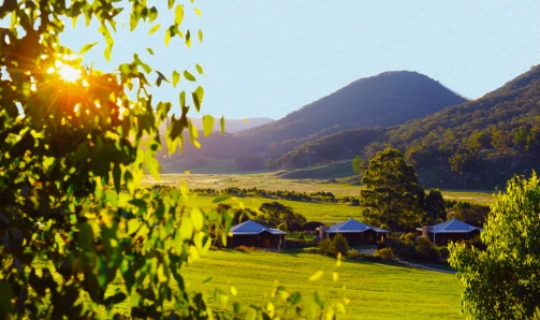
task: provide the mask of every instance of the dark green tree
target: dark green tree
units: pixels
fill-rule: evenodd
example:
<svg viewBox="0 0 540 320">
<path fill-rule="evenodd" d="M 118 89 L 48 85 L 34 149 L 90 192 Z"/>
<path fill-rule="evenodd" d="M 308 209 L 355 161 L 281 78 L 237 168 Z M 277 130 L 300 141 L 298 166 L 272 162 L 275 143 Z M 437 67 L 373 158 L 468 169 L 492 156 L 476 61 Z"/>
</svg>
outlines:
<svg viewBox="0 0 540 320">
<path fill-rule="evenodd" d="M 358 156 L 357 156 L 353 159 L 352 164 L 353 172 L 357 174 L 362 175 L 365 170 L 366 170 L 367 166 L 366 162 L 362 157 Z"/>
<path fill-rule="evenodd" d="M 256 220 L 269 227 L 273 228 L 277 228 L 280 224 L 284 223 L 287 230 L 291 231 L 295 231 L 300 230 L 307 221 L 305 217 L 299 214 L 295 214 L 292 208 L 284 205 L 278 202 L 274 202 L 270 203 L 263 203 L 259 209 L 262 214 L 257 217 Z"/>
<path fill-rule="evenodd" d="M 445 221 L 447 216 L 445 202 L 441 193 L 439 189 L 431 189 L 425 198 L 425 210 L 426 214 L 422 222 L 426 225 L 430 225 L 439 223 Z"/>
<path fill-rule="evenodd" d="M 411 165 L 407 164 L 403 156 L 398 149 L 389 148 L 375 154 L 377 155 L 369 161 L 369 165 L 362 179 L 362 182 L 365 188 L 361 190 L 360 201 L 360 206 L 363 207 L 363 215 L 367 222 L 374 225 L 389 228 L 394 231 L 405 231 L 412 230 L 421 224 L 424 213 L 424 191 L 418 182 L 414 169 Z"/>
<path fill-rule="evenodd" d="M 338 233 L 333 239 L 333 244 L 335 248 L 336 253 L 340 253 L 341 254 L 345 257 L 347 256 L 349 249 L 348 241 L 347 240 L 343 235 Z"/>
<path fill-rule="evenodd" d="M 460 244 L 453 244 L 450 248 L 450 265 L 458 271 L 458 275 L 465 287 L 462 304 L 466 312 L 470 317 L 478 319 L 540 319 L 540 180 L 534 172 L 530 178 L 516 177 L 510 180 L 505 193 L 500 193 L 492 206 L 481 236 L 482 241 L 487 248 L 483 251 Z"/>
</svg>

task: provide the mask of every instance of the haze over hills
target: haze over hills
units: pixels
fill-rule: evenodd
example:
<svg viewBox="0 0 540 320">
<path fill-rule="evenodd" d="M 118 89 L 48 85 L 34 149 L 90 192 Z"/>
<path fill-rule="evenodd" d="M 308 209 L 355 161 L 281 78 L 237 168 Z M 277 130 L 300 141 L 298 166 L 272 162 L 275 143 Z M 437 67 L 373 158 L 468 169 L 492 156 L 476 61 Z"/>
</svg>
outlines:
<svg viewBox="0 0 540 320">
<path fill-rule="evenodd" d="M 214 134 L 207 138 L 201 139 L 202 149 L 197 149 L 187 144 L 180 158 L 190 163 L 203 158 L 211 158 L 223 160 L 235 160 L 238 168 L 251 170 L 264 168 L 267 160 L 277 158 L 303 144 L 344 130 L 361 129 L 379 129 L 394 125 L 438 111 L 447 106 L 464 102 L 466 100 L 427 76 L 415 72 L 399 71 L 395 72 L 387 72 L 374 76 L 358 80 L 331 94 L 303 107 L 281 119 L 237 133 L 224 135 Z M 170 162 L 180 163 L 176 156 L 162 162 L 169 172 L 188 170 L 187 166 L 174 165 Z M 366 144 L 376 137 L 371 131 L 365 130 L 366 137 L 361 140 Z M 247 158 L 249 165 L 245 166 Z"/>
</svg>

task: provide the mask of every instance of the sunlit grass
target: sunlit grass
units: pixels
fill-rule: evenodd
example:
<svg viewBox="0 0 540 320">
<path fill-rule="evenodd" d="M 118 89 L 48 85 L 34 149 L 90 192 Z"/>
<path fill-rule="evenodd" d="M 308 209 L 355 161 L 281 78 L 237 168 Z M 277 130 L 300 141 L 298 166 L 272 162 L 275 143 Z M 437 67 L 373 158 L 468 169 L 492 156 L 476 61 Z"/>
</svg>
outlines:
<svg viewBox="0 0 540 320">
<path fill-rule="evenodd" d="M 217 308 L 222 308 L 221 301 L 214 299 L 212 294 L 217 286 L 222 292 L 230 292 L 231 284 L 238 290 L 238 296 L 230 302 L 237 300 L 245 304 L 260 305 L 269 298 L 272 291 L 278 283 L 293 291 L 299 291 L 303 294 L 311 294 L 315 290 L 320 291 L 326 304 L 336 299 L 340 299 L 344 296 L 350 299 L 349 313 L 338 319 L 460 319 L 460 284 L 455 275 L 404 267 L 372 263 L 351 262 L 345 261 L 339 268 L 335 269 L 336 260 L 325 256 L 306 254 L 293 254 L 262 252 L 211 251 L 208 256 L 185 268 L 183 273 L 192 289 L 205 290 L 210 298 L 210 304 Z M 308 282 L 308 278 L 319 270 L 326 271 L 319 282 Z M 339 282 L 332 281 L 332 273 L 334 269 L 339 273 Z M 204 283 L 210 277 L 210 282 Z M 345 292 L 341 289 L 345 285 Z"/>
</svg>

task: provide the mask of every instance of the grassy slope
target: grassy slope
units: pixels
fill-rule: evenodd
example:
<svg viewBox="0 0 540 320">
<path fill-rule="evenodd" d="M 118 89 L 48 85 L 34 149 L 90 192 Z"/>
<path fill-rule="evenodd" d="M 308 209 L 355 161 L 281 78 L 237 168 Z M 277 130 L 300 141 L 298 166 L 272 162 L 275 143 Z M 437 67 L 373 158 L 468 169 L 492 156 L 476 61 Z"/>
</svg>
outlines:
<svg viewBox="0 0 540 320">
<path fill-rule="evenodd" d="M 230 292 L 230 286 L 234 285 L 238 291 L 238 296 L 235 300 L 259 305 L 269 297 L 277 282 L 291 291 L 299 291 L 303 294 L 309 294 L 316 290 L 325 292 L 322 296 L 326 303 L 331 303 L 332 299 L 349 298 L 351 302 L 347 315 L 339 318 L 359 319 L 460 319 L 460 283 L 454 275 L 403 267 L 371 263 L 345 262 L 339 268 L 335 269 L 335 259 L 317 255 L 303 254 L 289 254 L 265 252 L 244 253 L 231 251 L 211 251 L 209 256 L 198 261 L 182 270 L 192 289 L 208 291 L 211 305 L 219 307 L 221 303 L 212 298 L 216 287 L 225 292 Z M 307 279 L 318 270 L 324 270 L 325 274 L 320 282 L 311 282 Z M 331 276 L 333 269 L 339 273 L 339 281 L 334 283 Z M 203 283 L 209 276 L 213 279 L 207 283 Z M 345 291 L 340 290 L 344 284 L 346 287 Z"/>
</svg>

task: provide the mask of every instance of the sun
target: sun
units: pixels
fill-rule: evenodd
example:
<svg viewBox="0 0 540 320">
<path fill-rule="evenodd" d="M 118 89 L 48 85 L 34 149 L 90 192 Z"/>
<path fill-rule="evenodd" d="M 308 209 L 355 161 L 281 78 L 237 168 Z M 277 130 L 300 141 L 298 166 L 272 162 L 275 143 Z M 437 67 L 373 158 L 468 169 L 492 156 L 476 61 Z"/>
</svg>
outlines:
<svg viewBox="0 0 540 320">
<path fill-rule="evenodd" d="M 62 79 L 67 82 L 75 82 L 81 78 L 81 74 L 82 74 L 81 70 L 76 68 L 72 66 L 56 60 L 55 67 L 48 70 L 49 73 L 57 73 L 60 77 Z"/>
</svg>

